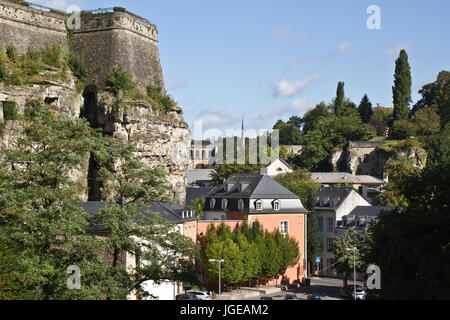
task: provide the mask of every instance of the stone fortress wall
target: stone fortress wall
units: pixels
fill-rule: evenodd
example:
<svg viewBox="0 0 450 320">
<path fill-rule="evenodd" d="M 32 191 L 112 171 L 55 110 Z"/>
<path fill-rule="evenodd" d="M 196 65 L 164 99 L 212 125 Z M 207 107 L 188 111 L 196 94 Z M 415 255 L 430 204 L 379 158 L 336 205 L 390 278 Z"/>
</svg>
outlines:
<svg viewBox="0 0 450 320">
<path fill-rule="evenodd" d="M 24 54 L 30 49 L 34 51 L 44 49 L 48 46 L 59 44 L 67 46 L 67 34 L 63 14 L 43 11 L 17 4 L 0 0 L 0 49 L 5 49 L 12 44 L 17 48 L 19 54 Z"/>
<path fill-rule="evenodd" d="M 65 23 L 66 15 L 60 12 L 49 12 L 0 0 L 0 50 L 14 44 L 20 55 L 30 50 L 40 50 L 59 43 L 68 48 L 70 37 L 73 50 L 83 55 L 87 65 L 91 72 L 91 78 L 82 96 L 75 91 L 73 78 L 70 85 L 59 83 L 35 85 L 31 87 L 17 87 L 0 84 L 0 114 L 3 101 L 15 101 L 22 112 L 26 101 L 32 93 L 34 97 L 50 98 L 57 103 L 61 111 L 77 117 L 82 113 L 81 109 L 100 114 L 110 114 L 104 111 L 110 109 L 113 103 L 106 93 L 101 92 L 106 74 L 117 64 L 129 70 L 138 84 L 146 85 L 151 81 L 156 81 L 164 86 L 158 46 L 157 27 L 146 20 L 128 12 L 81 12 L 81 28 L 73 31 L 73 36 L 69 37 Z M 180 146 L 190 145 L 190 133 L 187 125 L 184 121 L 181 109 L 175 108 L 170 113 L 145 107 L 122 113 L 120 117 L 102 117 L 104 132 L 126 141 L 137 143 L 138 153 L 144 157 L 144 162 L 151 167 L 162 167 L 168 174 L 168 180 L 174 190 L 174 195 L 181 205 L 185 203 L 186 166 L 174 161 L 173 154 L 184 151 L 187 155 L 187 149 L 179 151 Z M 7 121 L 9 129 L 0 134 L 0 150 L 8 146 L 17 134 L 14 121 Z M 87 168 L 76 174 L 78 181 L 88 181 Z"/>
<path fill-rule="evenodd" d="M 81 28 L 74 31 L 73 46 L 75 51 L 84 56 L 87 65 L 94 77 L 91 81 L 93 83 L 102 84 L 106 75 L 115 65 L 119 64 L 129 70 L 139 84 L 145 86 L 152 82 L 157 82 L 164 86 L 164 83 L 160 61 L 157 32 L 156 26 L 139 17 L 129 13 L 121 12 L 104 12 L 106 13 L 86 14 L 81 14 Z M 97 62 L 101 60 L 102 62 L 101 67 Z"/>
</svg>

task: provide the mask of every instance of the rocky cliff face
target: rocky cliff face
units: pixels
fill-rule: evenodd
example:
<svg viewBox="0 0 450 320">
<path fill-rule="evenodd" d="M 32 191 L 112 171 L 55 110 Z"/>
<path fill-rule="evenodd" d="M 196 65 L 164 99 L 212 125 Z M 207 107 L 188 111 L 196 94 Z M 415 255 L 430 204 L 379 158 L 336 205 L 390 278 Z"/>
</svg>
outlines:
<svg viewBox="0 0 450 320">
<path fill-rule="evenodd" d="M 150 167 L 157 167 L 163 169 L 169 173 L 168 179 L 174 191 L 174 195 L 179 202 L 184 204 L 186 195 L 186 165 L 185 160 L 189 153 L 188 149 L 191 139 L 187 123 L 183 119 L 181 109 L 175 107 L 171 112 L 166 112 L 156 109 L 144 102 L 129 100 L 123 100 L 121 104 L 125 106 L 116 111 L 112 108 L 115 104 L 115 98 L 108 93 L 97 93 L 97 112 L 98 125 L 104 132 L 122 140 L 136 144 L 139 155 L 143 157 L 143 162 Z"/>
<path fill-rule="evenodd" d="M 131 100 L 121 102 L 128 107 L 113 111 L 115 100 L 110 94 L 102 92 L 84 96 L 76 91 L 74 79 L 70 74 L 67 81 L 52 81 L 44 82 L 30 86 L 10 86 L 0 83 L 0 122 L 3 122 L 3 102 L 8 101 L 16 102 L 20 113 L 24 112 L 27 100 L 36 99 L 53 105 L 63 112 L 73 117 L 80 117 L 87 113 L 89 115 L 95 114 L 95 121 L 96 127 L 102 128 L 104 133 L 136 144 L 139 154 L 143 156 L 145 164 L 151 167 L 158 167 L 164 169 L 168 174 L 168 180 L 174 191 L 174 195 L 181 204 L 185 203 L 186 166 L 180 159 L 188 154 L 188 147 L 190 143 L 190 133 L 179 108 L 166 112 L 154 109 L 150 105 Z M 4 149 L 12 147 L 21 130 L 17 121 L 9 120 L 4 122 L 6 126 L 0 135 L 0 157 L 4 156 Z M 87 156 L 85 165 L 80 171 L 72 173 L 74 180 L 87 189 L 89 169 L 89 156 Z M 87 193 L 81 197 L 85 200 L 89 199 Z"/>
</svg>

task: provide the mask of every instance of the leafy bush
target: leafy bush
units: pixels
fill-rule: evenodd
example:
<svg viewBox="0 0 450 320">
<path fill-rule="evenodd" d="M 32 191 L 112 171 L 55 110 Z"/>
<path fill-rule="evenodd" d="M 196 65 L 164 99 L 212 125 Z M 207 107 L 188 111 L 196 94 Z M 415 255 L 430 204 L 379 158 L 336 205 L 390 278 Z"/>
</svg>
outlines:
<svg viewBox="0 0 450 320">
<path fill-rule="evenodd" d="M 30 99 L 28 100 L 27 100 L 25 108 L 25 114 L 30 118 L 34 118 L 37 114 L 44 106 L 44 105 L 41 100 L 35 99 Z"/>
<path fill-rule="evenodd" d="M 417 130 L 417 126 L 413 121 L 407 120 L 400 120 L 398 121 L 394 121 L 393 127 L 392 130 L 392 137 L 396 139 L 407 139 L 411 137 L 412 136 L 416 135 Z"/>
<path fill-rule="evenodd" d="M 69 56 L 69 66 L 72 72 L 77 79 L 76 84 L 77 90 L 80 92 L 83 88 L 86 82 L 89 75 L 89 71 L 82 56 L 79 55 L 73 52 L 71 52 Z"/>
<path fill-rule="evenodd" d="M 127 71 L 123 70 L 122 65 L 117 65 L 113 67 L 112 72 L 107 75 L 105 81 L 107 91 L 112 93 L 117 97 L 121 90 L 124 94 L 131 90 L 136 86 L 132 78 L 131 74 Z"/>
<path fill-rule="evenodd" d="M 114 12 L 126 12 L 126 9 L 122 7 L 115 7 L 113 8 Z"/>
<path fill-rule="evenodd" d="M 8 46 L 6 52 L 7 55 L 10 60 L 10 61 L 15 62 L 17 58 L 18 54 L 17 49 L 15 46 Z"/>
<path fill-rule="evenodd" d="M 155 107 L 161 110 L 163 110 L 167 112 L 171 111 L 176 104 L 174 100 L 173 100 L 171 96 L 164 92 L 161 86 L 157 84 L 150 83 L 147 88 L 147 92 L 149 96 L 153 101 L 155 105 Z"/>
<path fill-rule="evenodd" d="M 42 51 L 42 62 L 48 65 L 58 68 L 65 66 L 66 62 L 67 53 L 65 49 L 58 45 L 56 46 L 48 47 L 46 50 Z"/>
<path fill-rule="evenodd" d="M 3 102 L 3 114 L 4 120 L 17 120 L 18 116 L 18 108 L 17 103 L 16 103 L 12 101 L 7 101 Z"/>
</svg>

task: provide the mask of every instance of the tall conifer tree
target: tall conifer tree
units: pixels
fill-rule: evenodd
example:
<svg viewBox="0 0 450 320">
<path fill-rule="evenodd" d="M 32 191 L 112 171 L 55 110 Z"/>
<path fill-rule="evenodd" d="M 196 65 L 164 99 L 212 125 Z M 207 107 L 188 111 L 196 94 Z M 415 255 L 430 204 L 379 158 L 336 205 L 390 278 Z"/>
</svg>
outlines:
<svg viewBox="0 0 450 320">
<path fill-rule="evenodd" d="M 394 116 L 394 121 L 401 120 L 407 120 L 409 116 L 409 103 L 412 101 L 411 96 L 411 89 L 412 83 L 410 66 L 408 62 L 408 56 L 405 50 L 401 50 L 398 59 L 396 60 L 396 64 L 394 77 L 395 77 L 393 89 Z"/>
</svg>

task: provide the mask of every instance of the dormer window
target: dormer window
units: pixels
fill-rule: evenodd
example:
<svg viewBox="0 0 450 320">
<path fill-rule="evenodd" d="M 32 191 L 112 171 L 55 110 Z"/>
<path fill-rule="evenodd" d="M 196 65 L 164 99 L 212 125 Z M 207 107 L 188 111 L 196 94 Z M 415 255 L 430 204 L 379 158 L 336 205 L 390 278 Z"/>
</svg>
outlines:
<svg viewBox="0 0 450 320">
<path fill-rule="evenodd" d="M 324 206 L 324 201 L 321 197 L 319 201 L 319 206 L 322 207 Z"/>
<path fill-rule="evenodd" d="M 330 199 L 330 207 L 334 207 L 335 203 L 334 199 Z"/>
<path fill-rule="evenodd" d="M 279 211 L 281 207 L 280 201 L 279 200 L 275 200 L 273 204 L 274 209 L 275 211 Z"/>
<path fill-rule="evenodd" d="M 211 199 L 210 200 L 210 208 L 213 209 L 215 208 L 216 201 L 217 200 L 213 198 Z"/>
<path fill-rule="evenodd" d="M 227 199 L 223 199 L 221 204 L 222 206 L 222 210 L 226 210 L 227 209 L 228 201 Z"/>
<path fill-rule="evenodd" d="M 239 211 L 243 211 L 244 209 L 244 200 L 240 199 L 238 203 L 238 209 Z"/>
<path fill-rule="evenodd" d="M 256 210 L 258 211 L 262 211 L 262 202 L 263 201 L 259 200 L 257 201 L 256 202 Z"/>
</svg>

